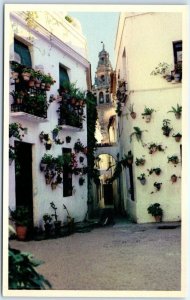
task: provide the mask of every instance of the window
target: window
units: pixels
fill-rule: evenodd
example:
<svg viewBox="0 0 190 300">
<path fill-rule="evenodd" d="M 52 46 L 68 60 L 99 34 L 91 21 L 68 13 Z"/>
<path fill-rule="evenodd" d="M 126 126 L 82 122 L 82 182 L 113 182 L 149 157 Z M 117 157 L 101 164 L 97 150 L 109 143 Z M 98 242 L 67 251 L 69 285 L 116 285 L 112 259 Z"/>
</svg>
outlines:
<svg viewBox="0 0 190 300">
<path fill-rule="evenodd" d="M 69 83 L 70 82 L 69 77 L 67 71 L 67 69 L 60 65 L 59 66 L 59 85 L 60 89 L 63 88 L 65 83 Z"/>
<path fill-rule="evenodd" d="M 99 95 L 99 101 L 100 105 L 102 103 L 104 103 L 104 96 L 103 92 L 100 92 Z"/>
<path fill-rule="evenodd" d="M 173 42 L 174 59 L 174 63 L 176 64 L 178 63 L 182 63 L 182 41 L 176 41 L 178 42 Z"/>
<path fill-rule="evenodd" d="M 64 157 L 66 162 L 63 167 L 63 197 L 73 196 L 72 195 L 72 173 L 70 168 L 68 164 L 68 161 L 71 160 L 71 149 L 69 148 L 63 148 L 62 151 L 62 153 Z"/>
<path fill-rule="evenodd" d="M 106 103 L 109 103 L 110 101 L 110 99 L 109 94 L 106 94 Z"/>
<path fill-rule="evenodd" d="M 15 57 L 19 58 L 19 63 L 21 63 L 23 65 L 30 67 L 32 67 L 31 57 L 30 52 L 28 46 L 24 44 L 16 39 L 14 39 L 14 47 Z"/>
</svg>

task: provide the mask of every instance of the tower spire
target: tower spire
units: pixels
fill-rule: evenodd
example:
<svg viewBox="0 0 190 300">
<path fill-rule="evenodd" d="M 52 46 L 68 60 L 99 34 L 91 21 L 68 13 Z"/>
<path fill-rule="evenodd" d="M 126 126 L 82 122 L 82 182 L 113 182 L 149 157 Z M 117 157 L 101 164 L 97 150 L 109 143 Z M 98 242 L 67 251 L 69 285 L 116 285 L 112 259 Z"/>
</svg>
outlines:
<svg viewBox="0 0 190 300">
<path fill-rule="evenodd" d="M 105 46 L 102 40 L 101 42 L 103 45 L 103 50 L 105 50 Z"/>
</svg>

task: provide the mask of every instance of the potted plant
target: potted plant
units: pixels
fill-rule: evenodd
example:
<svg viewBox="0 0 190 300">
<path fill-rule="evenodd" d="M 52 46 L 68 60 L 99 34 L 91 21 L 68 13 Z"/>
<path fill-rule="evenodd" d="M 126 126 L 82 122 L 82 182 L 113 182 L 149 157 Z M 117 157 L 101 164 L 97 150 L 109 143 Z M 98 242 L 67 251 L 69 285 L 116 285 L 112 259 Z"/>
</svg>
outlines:
<svg viewBox="0 0 190 300">
<path fill-rule="evenodd" d="M 81 143 L 80 139 L 77 139 L 77 141 L 74 145 L 74 150 L 76 153 L 83 152 L 84 148 L 85 148 L 83 144 Z"/>
<path fill-rule="evenodd" d="M 176 142 L 180 142 L 181 138 L 182 138 L 182 134 L 179 133 L 171 135 L 175 138 Z"/>
<path fill-rule="evenodd" d="M 32 74 L 32 69 L 28 67 L 24 67 L 22 70 L 22 76 L 24 81 L 29 81 L 30 80 L 31 72 Z"/>
<path fill-rule="evenodd" d="M 169 63 L 161 62 L 163 63 L 159 63 L 157 67 L 151 72 L 151 75 L 155 75 L 154 76 L 158 75 L 162 75 L 163 78 L 167 78 L 167 76 L 170 76 L 171 70 L 171 65 L 167 64 Z"/>
<path fill-rule="evenodd" d="M 145 163 L 145 159 L 143 158 L 136 158 L 136 159 L 135 163 L 137 167 L 138 166 L 142 165 L 142 167 Z"/>
<path fill-rule="evenodd" d="M 79 185 L 83 186 L 82 185 L 84 184 L 85 180 L 82 176 L 80 177 L 79 178 Z"/>
<path fill-rule="evenodd" d="M 148 124 L 150 122 L 152 113 L 154 112 L 154 109 L 147 108 L 145 105 L 144 112 L 142 114 L 143 118 L 145 118 L 145 120 Z"/>
<path fill-rule="evenodd" d="M 159 168 L 154 168 L 150 170 L 148 170 L 150 175 L 154 172 L 156 175 L 160 175 L 161 171 L 161 168 L 157 167 Z"/>
<path fill-rule="evenodd" d="M 62 128 L 61 127 L 57 125 L 52 131 L 53 140 L 55 140 L 58 135 L 59 132 Z"/>
<path fill-rule="evenodd" d="M 146 184 L 146 180 L 144 172 L 143 174 L 142 174 L 138 177 L 136 178 L 142 183 L 140 184 L 144 185 Z"/>
<path fill-rule="evenodd" d="M 70 143 L 71 141 L 71 137 L 70 136 L 66 136 L 66 143 Z"/>
<path fill-rule="evenodd" d="M 52 223 L 52 217 L 48 214 L 44 214 L 43 217 L 44 224 L 45 232 L 47 236 L 50 234 L 52 226 L 51 221 Z"/>
<path fill-rule="evenodd" d="M 28 227 L 28 226 L 30 222 L 29 215 L 29 211 L 27 207 L 23 206 L 17 206 L 15 210 L 10 210 L 10 214 L 11 218 L 15 223 L 16 227 L 16 231 L 18 240 L 25 240 L 27 235 Z"/>
<path fill-rule="evenodd" d="M 50 204 L 52 209 L 54 210 L 54 214 L 50 215 L 55 218 L 54 225 L 55 230 L 55 234 L 59 234 L 60 233 L 61 225 L 61 221 L 58 221 L 58 216 L 56 212 L 57 211 L 57 207 L 55 206 L 54 202 L 51 202 Z"/>
<path fill-rule="evenodd" d="M 163 209 L 161 208 L 159 203 L 153 203 L 155 204 L 151 204 L 147 209 L 148 213 L 155 217 L 156 222 L 161 222 L 162 220 L 163 213 Z"/>
<path fill-rule="evenodd" d="M 168 119 L 164 119 L 163 122 L 162 131 L 163 129 L 163 135 L 166 135 L 164 136 L 169 137 L 170 133 L 171 132 L 173 128 L 172 128 L 168 125 L 170 125 L 170 120 Z"/>
<path fill-rule="evenodd" d="M 158 151 L 164 151 L 164 148 L 163 150 L 162 145 L 158 144 L 158 145 L 155 143 L 151 143 L 148 147 L 149 151 L 149 154 L 152 154 Z"/>
<path fill-rule="evenodd" d="M 182 105 L 181 107 L 178 103 L 176 108 L 172 106 L 172 110 L 167 112 L 170 113 L 170 112 L 175 114 L 176 119 L 180 119 L 181 118 L 182 110 Z"/>
<path fill-rule="evenodd" d="M 48 154 L 44 154 L 44 155 L 41 160 L 40 165 L 40 170 L 42 171 L 46 170 L 49 165 L 50 168 L 50 166 L 54 161 L 54 159 L 52 155 Z"/>
<path fill-rule="evenodd" d="M 80 163 L 83 163 L 84 159 L 84 157 L 80 156 L 79 159 Z"/>
<path fill-rule="evenodd" d="M 136 112 L 134 112 L 134 104 L 130 104 L 130 105 L 128 109 L 130 113 L 131 118 L 134 119 L 136 118 Z"/>
<path fill-rule="evenodd" d="M 133 161 L 133 155 L 131 151 L 129 151 L 127 155 L 125 153 L 124 158 L 121 159 L 121 164 L 125 167 L 129 165 L 132 165 Z"/>
<path fill-rule="evenodd" d="M 160 183 L 154 182 L 154 187 L 155 187 L 158 192 L 161 188 L 162 183 Z"/>
<path fill-rule="evenodd" d="M 133 127 L 134 129 L 134 131 L 135 132 L 131 133 L 130 138 L 130 143 L 132 140 L 132 136 L 135 135 L 137 140 L 137 141 L 141 141 L 142 143 L 142 132 L 145 131 L 147 132 L 147 130 L 143 130 L 143 131 L 138 127 Z"/>
<path fill-rule="evenodd" d="M 67 214 L 67 220 L 68 230 L 70 233 L 74 231 L 74 218 L 72 217 L 71 216 L 66 206 L 64 205 L 66 204 L 63 204 L 63 208 L 66 210 Z"/>
<path fill-rule="evenodd" d="M 174 173 L 171 177 L 172 184 L 173 182 L 174 184 L 177 180 L 177 177 Z"/>
<path fill-rule="evenodd" d="M 172 155 L 174 156 L 168 157 L 168 163 L 171 162 L 175 165 L 179 163 L 179 159 L 177 155 Z"/>
</svg>

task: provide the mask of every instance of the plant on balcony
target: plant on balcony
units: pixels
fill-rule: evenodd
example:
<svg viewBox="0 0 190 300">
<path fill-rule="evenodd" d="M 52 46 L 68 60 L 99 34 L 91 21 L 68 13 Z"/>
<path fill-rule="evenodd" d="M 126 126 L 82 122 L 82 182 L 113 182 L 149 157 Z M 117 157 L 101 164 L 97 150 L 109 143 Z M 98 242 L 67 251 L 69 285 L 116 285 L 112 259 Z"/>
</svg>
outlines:
<svg viewBox="0 0 190 300">
<path fill-rule="evenodd" d="M 144 185 L 146 184 L 146 178 L 144 173 L 141 174 L 141 175 L 136 178 L 141 182 L 142 185 Z"/>
<path fill-rule="evenodd" d="M 172 137 L 174 137 L 176 141 L 176 142 L 180 142 L 181 138 L 182 138 L 182 134 L 178 133 L 177 134 L 173 134 Z"/>
<path fill-rule="evenodd" d="M 141 166 L 139 165 L 143 166 L 145 163 L 145 159 L 143 158 L 136 158 L 135 164 L 137 165 L 135 166 Z"/>
<path fill-rule="evenodd" d="M 134 104 L 130 104 L 130 107 L 129 105 L 128 109 L 130 113 L 131 118 L 132 116 L 132 119 L 135 119 L 136 117 L 136 112 L 134 112 Z"/>
<path fill-rule="evenodd" d="M 147 171 L 149 171 L 149 175 L 153 174 L 154 172 L 156 175 L 160 175 L 161 171 L 161 168 L 157 167 L 158 168 L 153 168 L 149 170 Z"/>
<path fill-rule="evenodd" d="M 178 103 L 176 108 L 172 106 L 172 110 L 167 112 L 170 113 L 170 112 L 175 114 L 176 119 L 180 119 L 181 118 L 182 110 L 182 105 L 181 107 Z"/>
<path fill-rule="evenodd" d="M 132 127 L 134 128 L 134 132 L 132 134 L 131 132 L 130 139 L 130 143 L 132 140 L 132 136 L 135 135 L 137 140 L 137 141 L 141 141 L 142 143 L 142 133 L 146 131 L 147 133 L 147 130 L 142 130 L 138 127 Z"/>
<path fill-rule="evenodd" d="M 154 112 L 154 109 L 147 108 L 145 105 L 144 112 L 142 114 L 143 118 L 145 118 L 145 120 L 147 123 L 150 122 L 152 113 Z"/>
<path fill-rule="evenodd" d="M 179 159 L 177 155 L 172 155 L 174 156 L 168 157 L 168 164 L 170 162 L 174 164 L 175 165 L 179 163 Z"/>
<path fill-rule="evenodd" d="M 170 133 L 171 132 L 173 128 L 172 128 L 168 125 L 170 125 L 170 120 L 168 119 L 164 119 L 163 122 L 162 131 L 163 129 L 163 135 L 166 135 L 164 136 L 169 137 Z"/>
<path fill-rule="evenodd" d="M 42 74 L 44 75 L 41 77 L 41 82 L 45 84 L 45 88 L 48 92 L 50 90 L 51 86 L 52 85 L 56 82 L 50 74 L 50 73 L 46 74 Z"/>
</svg>

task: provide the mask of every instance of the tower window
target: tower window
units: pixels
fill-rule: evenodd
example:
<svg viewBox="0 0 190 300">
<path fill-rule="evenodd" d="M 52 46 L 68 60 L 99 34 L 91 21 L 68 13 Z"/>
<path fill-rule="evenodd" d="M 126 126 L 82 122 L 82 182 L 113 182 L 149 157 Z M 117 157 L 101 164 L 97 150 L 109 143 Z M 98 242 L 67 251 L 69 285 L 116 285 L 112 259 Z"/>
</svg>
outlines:
<svg viewBox="0 0 190 300">
<path fill-rule="evenodd" d="M 99 101 L 100 105 L 102 103 L 104 103 L 104 96 L 103 92 L 100 92 L 99 95 Z"/>
<path fill-rule="evenodd" d="M 65 83 L 69 83 L 69 78 L 66 68 L 62 67 L 64 66 L 59 65 L 59 88 L 62 89 L 64 87 Z"/>
</svg>

